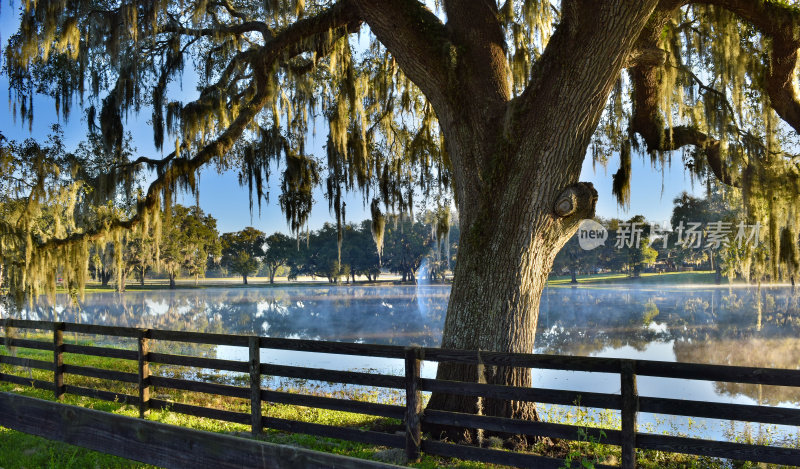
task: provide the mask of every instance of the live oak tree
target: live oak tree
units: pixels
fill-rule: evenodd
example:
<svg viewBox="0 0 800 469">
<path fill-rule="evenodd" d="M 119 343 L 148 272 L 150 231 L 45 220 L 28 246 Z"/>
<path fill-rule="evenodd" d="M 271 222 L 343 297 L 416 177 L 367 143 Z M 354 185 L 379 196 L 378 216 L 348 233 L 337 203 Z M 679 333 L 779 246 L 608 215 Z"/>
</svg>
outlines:
<svg viewBox="0 0 800 469">
<path fill-rule="evenodd" d="M 347 280 L 350 274 L 350 265 L 342 263 L 342 250 L 337 241 L 337 228 L 329 223 L 325 223 L 320 229 L 308 232 L 306 237 L 295 246 L 296 252 L 292 254 L 290 277 L 295 278 L 299 275 L 309 275 L 315 277 L 324 277 L 331 283 L 339 283 L 342 276 Z"/>
<path fill-rule="evenodd" d="M 220 237 L 221 251 L 221 265 L 231 272 L 242 276 L 243 284 L 248 285 L 248 276 L 257 272 L 261 264 L 262 259 L 264 255 L 264 247 L 266 240 L 264 233 L 252 227 L 247 227 L 239 232 L 225 233 Z"/>
<path fill-rule="evenodd" d="M 349 225 L 349 231 L 346 225 L 346 234 L 342 249 L 342 262 L 350 265 L 350 273 L 354 283 L 357 275 L 363 275 L 368 282 L 376 281 L 381 273 L 381 266 L 376 247 L 373 242 L 371 224 L 371 220 L 364 220 L 358 225 Z"/>
<path fill-rule="evenodd" d="M 264 264 L 268 269 L 270 284 L 274 284 L 275 275 L 279 267 L 286 265 L 291 257 L 292 251 L 296 249 L 295 241 L 288 236 L 280 232 L 276 232 L 265 238 L 266 246 L 266 250 L 263 259 Z"/>
<path fill-rule="evenodd" d="M 646 221 L 643 215 L 636 215 L 627 221 L 627 227 L 623 234 L 624 243 L 620 248 L 621 252 L 627 259 L 629 275 L 633 277 L 639 277 L 644 267 L 653 264 L 657 258 L 658 252 L 651 246 L 652 228 Z M 633 233 L 641 229 L 641 236 L 638 236 Z"/>
<path fill-rule="evenodd" d="M 418 270 L 427 255 L 433 247 L 433 240 L 431 236 L 431 227 L 420 220 L 414 220 L 409 217 L 394 217 L 386 229 L 385 242 L 382 263 L 388 270 L 401 276 L 401 281 L 415 282 Z"/>
<path fill-rule="evenodd" d="M 159 251 L 159 257 L 156 263 L 160 268 L 168 274 L 170 288 L 175 288 L 175 279 L 182 271 L 195 278 L 195 284 L 200 277 L 204 277 L 208 261 L 220 258 L 222 247 L 216 225 L 216 219 L 210 215 L 206 214 L 197 206 L 187 207 L 177 204 L 170 207 L 171 212 L 169 217 L 165 217 L 162 227 L 162 238 Z M 241 271 L 233 269 L 237 274 Z"/>
<path fill-rule="evenodd" d="M 342 193 L 360 189 L 373 212 L 373 233 L 380 250 L 387 215 L 410 209 L 415 194 L 436 198 L 451 189 L 460 218 L 459 254 L 441 346 L 445 347 L 531 353 L 542 289 L 556 253 L 584 218 L 593 216 L 597 192 L 577 179 L 587 154 L 601 162 L 618 150 L 622 164 L 614 176 L 614 193 L 623 204 L 630 199 L 631 157 L 642 156 L 662 168 L 676 151 L 700 182 L 712 177 L 742 193 L 750 220 L 765 220 L 770 251 L 779 253 L 780 231 L 785 228 L 795 239 L 800 181 L 793 151 L 800 126 L 800 103 L 796 93 L 800 14 L 793 2 L 760 0 L 516 0 L 438 0 L 429 11 L 419 0 L 203 0 L 165 1 L 42 0 L 24 3 L 21 27 L 5 48 L 5 70 L 12 87 L 12 106 L 23 119 L 32 119 L 34 92 L 49 93 L 65 116 L 78 100 L 91 127 L 99 127 L 107 150 L 120 147 L 126 115 L 146 110 L 151 113 L 155 144 L 167 154 L 119 162 L 114 171 L 150 167 L 156 175 L 132 216 L 25 244 L 26 260 L 6 268 L 39 274 L 10 274 L 16 291 L 33 292 L 44 278 L 40 267 L 79 259 L 86 243 L 153 220 L 179 189 L 195 191 L 197 170 L 209 165 L 225 170 L 236 168 L 260 204 L 272 163 L 281 161 L 279 201 L 293 230 L 301 230 L 313 205 L 312 189 L 324 180 L 329 205 L 341 227 L 345 213 Z M 435 394 L 430 407 L 535 419 L 532 404 Z M 526 386 L 532 383 L 528 371 L 501 367 L 477 367 L 441 364 L 437 377 Z M 306 136 L 321 118 L 327 120 L 328 142 L 324 159 L 307 155 Z M 183 102 L 169 97 L 179 79 L 196 81 L 198 98 Z"/>
</svg>

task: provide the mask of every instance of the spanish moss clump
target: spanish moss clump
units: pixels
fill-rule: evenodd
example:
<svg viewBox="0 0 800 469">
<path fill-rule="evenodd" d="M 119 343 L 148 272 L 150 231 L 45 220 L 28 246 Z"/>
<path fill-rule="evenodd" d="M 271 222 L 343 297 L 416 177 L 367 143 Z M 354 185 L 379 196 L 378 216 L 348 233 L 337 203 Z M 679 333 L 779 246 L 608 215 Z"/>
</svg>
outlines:
<svg viewBox="0 0 800 469">
<path fill-rule="evenodd" d="M 319 182 L 318 163 L 310 157 L 292 154 L 287 154 L 287 166 L 282 178 L 282 193 L 279 198 L 280 205 L 293 232 L 298 233 L 308 220 L 313 204 L 312 190 Z"/>
<path fill-rule="evenodd" d="M 445 201 L 445 203 L 437 208 L 434 214 L 434 220 L 432 225 L 434 230 L 434 236 L 437 242 L 437 243 L 448 237 L 451 224 L 451 216 L 449 204 L 449 201 Z"/>
<path fill-rule="evenodd" d="M 631 150 L 629 145 L 623 144 L 620 154 L 620 166 L 617 172 L 613 175 L 612 192 L 620 206 L 626 207 L 630 207 L 630 190 L 631 168 Z"/>
<path fill-rule="evenodd" d="M 787 277 L 795 278 L 800 267 L 800 259 L 798 255 L 798 235 L 792 231 L 789 227 L 785 227 L 781 230 L 780 241 L 780 253 L 779 258 L 781 263 L 787 271 Z"/>
<path fill-rule="evenodd" d="M 372 216 L 371 229 L 372 236 L 375 243 L 379 258 L 379 263 L 382 255 L 384 243 L 384 238 L 386 223 L 385 217 L 380 208 L 378 199 L 373 199 L 370 207 Z"/>
</svg>

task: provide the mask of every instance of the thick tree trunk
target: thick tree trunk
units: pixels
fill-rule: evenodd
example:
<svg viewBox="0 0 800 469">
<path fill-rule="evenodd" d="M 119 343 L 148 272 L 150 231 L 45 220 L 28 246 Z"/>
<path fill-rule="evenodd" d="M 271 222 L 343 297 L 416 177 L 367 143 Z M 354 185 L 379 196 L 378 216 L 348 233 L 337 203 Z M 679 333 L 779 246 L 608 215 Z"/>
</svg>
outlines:
<svg viewBox="0 0 800 469">
<path fill-rule="evenodd" d="M 101 286 L 106 287 L 107 287 L 112 277 L 112 272 L 103 268 L 102 268 L 100 272 L 100 276 Z"/>
<path fill-rule="evenodd" d="M 169 273 L 169 288 L 171 289 L 175 289 L 176 287 L 175 274 L 171 273 Z"/>
<path fill-rule="evenodd" d="M 247 275 L 242 275 L 243 280 L 243 284 L 246 285 L 248 285 L 248 282 Z"/>
<path fill-rule="evenodd" d="M 461 224 L 459 251 L 441 344 L 442 348 L 480 350 L 514 353 L 533 353 L 540 298 L 554 258 L 584 218 L 593 217 L 597 194 L 591 184 L 578 182 L 584 157 L 608 96 L 634 41 L 628 33 L 640 30 L 656 2 L 647 0 L 633 10 L 630 2 L 606 2 L 598 9 L 590 2 L 574 1 L 575 12 L 582 10 L 588 15 L 566 17 L 551 39 L 531 84 L 520 97 L 499 103 L 486 103 L 482 109 L 469 108 L 463 112 L 439 117 L 454 167 L 455 192 Z M 537 419 L 534 403 L 433 393 L 428 406 L 433 409 L 524 419 Z M 530 369 L 485 366 L 480 376 L 477 367 L 440 362 L 437 379 L 529 387 L 532 383 Z M 480 435 L 472 430 L 437 427 L 427 429 L 440 436 L 443 431 L 450 440 L 478 442 Z M 530 443 L 524 435 L 506 439 L 509 445 Z M 475 90 L 474 96 L 488 96 Z"/>
<path fill-rule="evenodd" d="M 485 0 L 443 0 L 448 23 L 444 26 L 429 12 L 408 7 L 416 2 L 388 2 L 376 0 L 353 0 L 371 29 L 433 105 L 446 142 L 461 227 L 459 251 L 441 345 L 445 348 L 532 353 L 541 294 L 555 254 L 575 231 L 581 219 L 593 215 L 597 195 L 591 185 L 577 183 L 584 157 L 609 95 L 629 57 L 637 37 L 659 2 L 655 0 L 571 0 L 561 2 L 561 21 L 533 69 L 524 91 L 513 98 L 506 43 L 496 2 Z M 530 404 L 434 394 L 429 403 L 429 408 L 509 417 L 536 418 L 535 408 Z M 480 377 L 475 367 L 441 363 L 436 376 L 441 379 L 525 386 L 532 384 L 528 370 L 486 367 Z M 459 431 L 450 435 L 453 440 L 474 440 L 476 435 Z M 421 24 L 427 34 L 419 34 Z"/>
<path fill-rule="evenodd" d="M 487 186 L 487 193 L 473 193 L 471 198 L 460 200 L 459 209 L 466 228 L 461 231 L 459 252 L 441 346 L 445 348 L 528 353 L 533 352 L 540 297 L 556 254 L 576 229 L 581 219 L 593 216 L 597 193 L 589 183 L 576 183 L 580 170 L 580 165 L 562 166 L 562 156 L 554 154 L 543 160 L 535 172 L 509 171 L 494 183 L 505 189 L 501 192 Z M 538 419 L 533 403 L 440 394 L 434 394 L 429 404 L 433 409 L 526 419 Z M 528 387 L 532 385 L 530 369 L 485 366 L 481 375 L 476 366 L 440 363 L 437 379 Z M 449 439 L 457 441 L 478 442 L 479 436 L 475 431 L 437 427 L 428 429 L 439 436 L 444 432 Z M 528 444 L 528 440 L 523 436 L 507 441 L 511 444 Z"/>
<path fill-rule="evenodd" d="M 274 278 L 276 273 L 277 267 L 278 266 L 274 266 L 269 268 L 269 281 L 272 286 L 274 283 Z"/>
</svg>

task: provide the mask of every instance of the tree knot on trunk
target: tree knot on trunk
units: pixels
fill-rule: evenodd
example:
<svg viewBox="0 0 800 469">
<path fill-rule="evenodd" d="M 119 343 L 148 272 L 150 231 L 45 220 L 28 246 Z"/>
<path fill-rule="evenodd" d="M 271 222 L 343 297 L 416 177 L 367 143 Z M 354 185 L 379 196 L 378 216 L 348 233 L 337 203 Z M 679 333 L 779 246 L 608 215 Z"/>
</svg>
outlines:
<svg viewBox="0 0 800 469">
<path fill-rule="evenodd" d="M 577 219 L 590 218 L 594 216 L 596 203 L 598 198 L 598 194 L 592 183 L 586 182 L 580 182 L 570 185 L 563 189 L 557 198 L 554 207 L 554 212 L 558 217 L 563 218 L 571 217 Z"/>
<path fill-rule="evenodd" d="M 636 66 L 655 67 L 659 67 L 665 64 L 667 57 L 666 51 L 657 47 L 648 47 L 646 48 L 636 48 L 629 53 L 623 66 L 625 68 L 630 68 Z"/>
</svg>

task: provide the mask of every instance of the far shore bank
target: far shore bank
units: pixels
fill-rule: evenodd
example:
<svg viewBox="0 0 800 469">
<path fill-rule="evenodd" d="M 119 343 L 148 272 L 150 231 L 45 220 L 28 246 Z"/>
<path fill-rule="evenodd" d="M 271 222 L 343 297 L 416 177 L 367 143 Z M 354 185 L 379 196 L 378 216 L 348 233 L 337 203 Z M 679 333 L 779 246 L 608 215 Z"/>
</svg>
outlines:
<svg viewBox="0 0 800 469">
<path fill-rule="evenodd" d="M 637 277 L 632 277 L 625 273 L 604 273 L 576 276 L 577 283 L 573 283 L 571 276 L 551 276 L 546 285 L 554 287 L 627 286 L 698 287 L 757 287 L 758 283 L 747 283 L 742 280 L 731 282 L 724 276 L 718 285 L 715 271 L 694 271 L 687 272 L 644 273 Z M 346 286 L 354 287 L 415 285 L 414 282 L 403 281 L 399 275 L 381 275 L 378 280 L 368 281 L 364 279 L 348 282 L 330 283 L 326 278 L 303 276 L 290 280 L 286 277 L 276 277 L 274 283 L 270 283 L 269 277 L 249 277 L 246 286 L 240 277 L 214 278 L 180 278 L 176 280 L 176 290 L 206 289 L 213 288 L 270 288 L 303 287 Z M 168 279 L 146 279 L 144 286 L 137 282 L 126 284 L 126 291 L 132 292 L 141 291 L 158 291 L 170 289 Z M 85 293 L 106 292 L 116 291 L 116 287 L 112 282 L 103 287 L 99 282 L 88 282 Z M 417 285 L 451 285 L 452 277 L 448 275 L 446 281 L 432 282 L 426 279 L 417 281 Z M 790 287 L 790 283 L 762 283 L 761 287 Z M 59 286 L 58 293 L 64 293 L 64 289 Z"/>
</svg>

